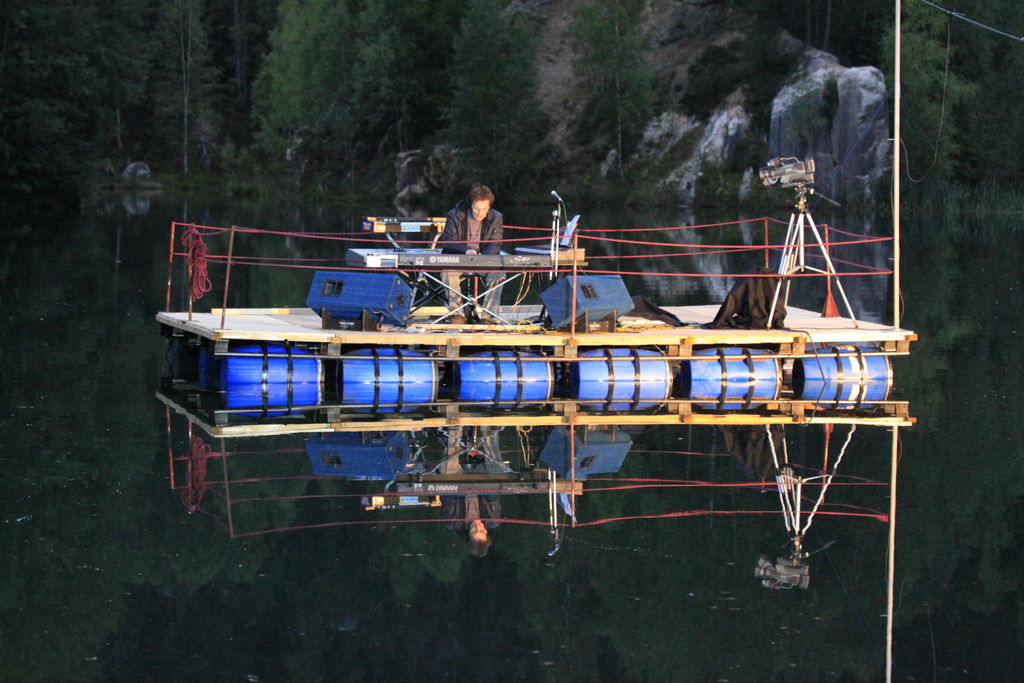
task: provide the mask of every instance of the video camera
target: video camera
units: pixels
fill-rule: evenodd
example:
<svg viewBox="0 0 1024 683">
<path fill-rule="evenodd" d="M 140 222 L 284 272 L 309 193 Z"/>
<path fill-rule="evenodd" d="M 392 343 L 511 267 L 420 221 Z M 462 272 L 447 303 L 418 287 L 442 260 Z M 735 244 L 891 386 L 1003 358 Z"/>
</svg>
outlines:
<svg viewBox="0 0 1024 683">
<path fill-rule="evenodd" d="M 766 166 L 759 169 L 759 176 L 766 187 L 779 181 L 784 189 L 800 185 L 814 183 L 815 163 L 812 157 L 802 162 L 794 157 L 779 157 L 769 160 Z"/>
</svg>

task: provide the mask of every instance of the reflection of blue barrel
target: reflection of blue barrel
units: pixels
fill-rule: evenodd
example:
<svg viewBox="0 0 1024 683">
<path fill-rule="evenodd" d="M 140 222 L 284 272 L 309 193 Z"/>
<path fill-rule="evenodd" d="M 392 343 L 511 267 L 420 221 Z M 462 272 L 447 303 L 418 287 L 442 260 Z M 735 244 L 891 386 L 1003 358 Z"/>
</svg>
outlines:
<svg viewBox="0 0 1024 683">
<path fill-rule="evenodd" d="M 277 417 L 289 414 L 301 407 L 313 407 L 319 405 L 320 395 L 320 383 L 295 383 L 279 382 L 271 384 L 263 383 L 248 384 L 238 382 L 225 386 L 222 399 L 227 409 L 251 408 L 260 408 L 258 412 L 244 412 L 239 415 L 258 417 Z"/>
<path fill-rule="evenodd" d="M 491 358 L 491 360 L 469 360 L 456 362 L 454 368 L 454 380 L 456 399 L 464 401 L 485 401 L 502 402 L 543 401 L 550 398 L 553 382 L 553 372 L 550 363 L 540 359 L 538 354 L 515 351 L 495 351 L 490 353 L 473 354 L 472 358 Z"/>
<path fill-rule="evenodd" d="M 779 360 L 764 349 L 726 348 L 699 349 L 694 355 L 712 357 L 707 360 L 692 360 L 682 362 L 680 370 L 680 392 L 692 399 L 706 399 L 715 403 L 699 404 L 703 407 L 715 409 L 737 409 L 755 407 L 761 402 L 777 399 L 781 381 Z"/>
<path fill-rule="evenodd" d="M 893 381 L 889 358 L 881 355 L 863 355 L 872 352 L 878 352 L 877 348 L 845 345 L 834 347 L 827 347 L 807 352 L 815 353 L 815 357 L 796 359 L 793 369 L 793 384 L 794 394 L 802 399 L 838 408 L 849 408 L 861 406 L 870 407 L 871 402 L 887 400 Z"/>
<path fill-rule="evenodd" d="M 281 384 L 320 383 L 321 366 L 319 358 L 309 357 L 309 352 L 288 346 L 270 345 L 261 343 L 231 349 L 231 352 L 260 354 L 253 356 L 226 356 L 221 364 L 221 387 L 227 387 L 234 384 Z"/>
<path fill-rule="evenodd" d="M 611 402 L 632 402 L 615 408 L 643 407 L 639 401 L 662 401 L 669 397 L 671 389 L 671 374 L 668 361 L 656 351 L 645 349 L 614 348 L 590 350 L 579 354 L 581 358 L 594 358 L 599 360 L 581 360 L 573 364 L 570 373 L 570 381 L 576 398 L 583 400 L 601 400 Z"/>
<path fill-rule="evenodd" d="M 408 405 L 433 401 L 437 393 L 437 369 L 434 362 L 415 351 L 396 348 L 368 348 L 351 352 L 340 359 L 337 365 L 336 388 L 341 404 L 362 404 L 371 405 L 375 408 L 386 407 L 388 412 Z"/>
</svg>

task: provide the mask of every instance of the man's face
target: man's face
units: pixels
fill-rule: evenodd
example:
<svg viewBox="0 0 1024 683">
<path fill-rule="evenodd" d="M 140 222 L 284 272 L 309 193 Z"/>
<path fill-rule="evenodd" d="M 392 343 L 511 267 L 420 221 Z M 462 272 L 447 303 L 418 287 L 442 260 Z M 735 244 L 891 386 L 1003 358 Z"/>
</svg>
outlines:
<svg viewBox="0 0 1024 683">
<path fill-rule="evenodd" d="M 468 534 L 471 541 L 481 543 L 486 541 L 488 537 L 488 531 L 482 520 L 473 520 L 471 524 Z"/>
<path fill-rule="evenodd" d="M 472 203 L 471 208 L 473 216 L 476 220 L 483 220 L 487 215 L 491 206 L 491 201 L 487 200 L 477 200 Z"/>
</svg>

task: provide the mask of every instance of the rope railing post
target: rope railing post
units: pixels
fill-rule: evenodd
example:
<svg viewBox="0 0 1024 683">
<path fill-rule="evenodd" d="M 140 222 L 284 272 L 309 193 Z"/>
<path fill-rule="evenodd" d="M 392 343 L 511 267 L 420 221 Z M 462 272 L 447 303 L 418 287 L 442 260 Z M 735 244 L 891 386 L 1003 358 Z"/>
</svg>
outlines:
<svg viewBox="0 0 1024 683">
<path fill-rule="evenodd" d="M 767 217 L 763 218 L 764 250 L 764 264 L 765 268 L 770 268 L 770 254 L 769 231 L 769 222 Z"/>
<path fill-rule="evenodd" d="M 570 458 L 571 478 L 570 476 L 571 524 L 572 528 L 576 526 L 576 487 L 575 464 L 575 422 L 571 422 L 569 438 L 570 442 Z"/>
<path fill-rule="evenodd" d="M 174 249 L 174 244 L 177 222 L 172 221 L 170 229 L 169 247 L 168 254 L 168 268 L 167 283 L 165 305 L 165 311 L 170 311 L 172 284 Z"/>
<path fill-rule="evenodd" d="M 222 313 L 220 327 L 223 330 L 225 326 L 230 281 L 235 233 L 236 226 L 232 225 L 230 231 L 225 280 L 222 303 Z"/>
<path fill-rule="evenodd" d="M 189 256 L 187 259 L 187 268 L 188 288 L 189 292 L 188 299 L 188 321 L 192 322 L 193 316 L 193 308 L 195 287 L 194 280 L 195 269 L 194 258 L 191 245 L 189 248 Z M 191 225 L 189 231 L 183 239 L 189 238 L 194 235 L 195 227 Z"/>
<path fill-rule="evenodd" d="M 175 488 L 174 461 L 171 427 L 171 410 L 169 405 L 165 405 L 166 437 L 167 450 L 169 459 L 169 479 L 172 492 Z"/>
<path fill-rule="evenodd" d="M 230 538 L 235 538 L 235 531 L 233 523 L 233 515 L 230 485 L 228 474 L 226 451 L 225 445 L 223 437 L 220 438 L 220 445 L 222 466 L 223 488 L 225 499 L 227 524 Z"/>
<path fill-rule="evenodd" d="M 576 298 L 577 280 L 578 232 L 574 232 L 573 237 L 572 272 L 571 318 L 570 339 L 575 340 L 577 303 Z"/>
</svg>

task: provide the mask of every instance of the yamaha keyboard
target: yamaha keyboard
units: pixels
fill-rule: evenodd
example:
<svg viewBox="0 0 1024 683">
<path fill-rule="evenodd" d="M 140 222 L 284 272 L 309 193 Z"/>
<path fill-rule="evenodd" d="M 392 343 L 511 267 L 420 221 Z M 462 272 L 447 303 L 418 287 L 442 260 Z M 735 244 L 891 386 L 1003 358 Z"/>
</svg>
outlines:
<svg viewBox="0 0 1024 683">
<path fill-rule="evenodd" d="M 523 252 L 491 254 L 471 254 L 443 253 L 438 249 L 416 249 L 400 250 L 378 249 L 348 249 L 345 259 L 348 265 L 369 268 L 423 270 L 448 269 L 466 270 L 475 268 L 509 270 L 546 269 L 554 265 L 550 252 L 524 248 Z M 577 266 L 585 266 L 585 251 L 581 249 L 559 250 L 557 258 L 558 265 L 570 266 L 575 258 Z"/>
</svg>

